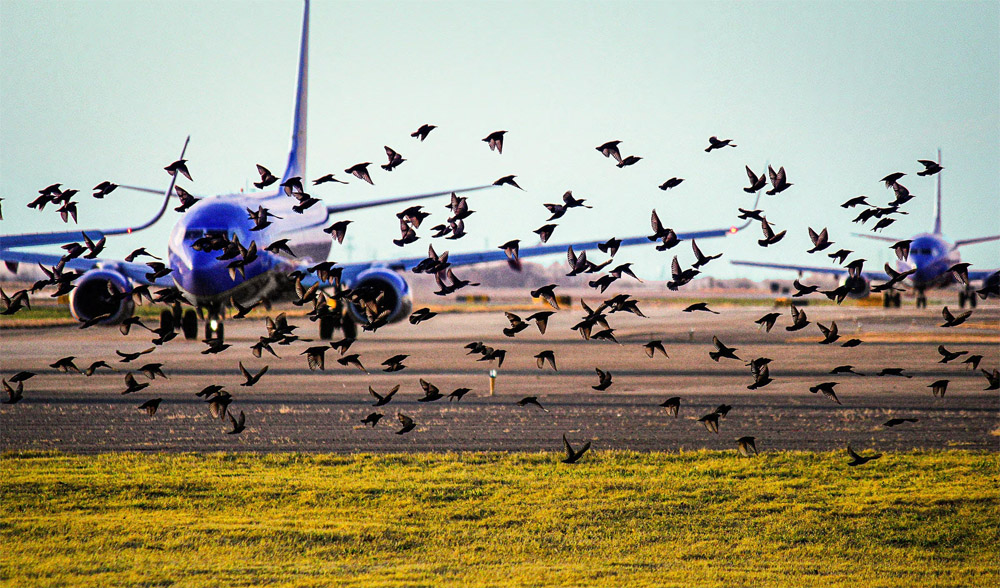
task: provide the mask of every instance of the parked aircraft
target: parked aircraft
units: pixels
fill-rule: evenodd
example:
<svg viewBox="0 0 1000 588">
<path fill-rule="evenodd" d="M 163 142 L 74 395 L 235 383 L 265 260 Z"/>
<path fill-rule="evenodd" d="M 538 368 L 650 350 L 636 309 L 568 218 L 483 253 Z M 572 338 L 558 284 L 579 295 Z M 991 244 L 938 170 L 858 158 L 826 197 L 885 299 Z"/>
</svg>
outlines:
<svg viewBox="0 0 1000 588">
<path fill-rule="evenodd" d="M 205 318 L 205 339 L 223 339 L 224 310 L 234 302 L 244 306 L 287 298 L 297 285 L 307 289 L 316 284 L 327 293 L 333 310 L 318 317 L 320 338 L 330 338 L 337 327 L 348 336 L 356 336 L 356 323 L 367 324 L 368 318 L 358 303 L 345 301 L 336 291 L 350 290 L 371 292 L 388 314 L 381 319 L 387 324 L 407 318 L 411 308 L 411 292 L 404 273 L 418 266 L 424 257 L 378 260 L 338 265 L 339 279 L 322 280 L 312 268 L 328 259 L 333 239 L 324 231 L 342 212 L 493 188 L 493 184 L 345 204 L 322 205 L 296 210 L 302 203 L 281 188 L 257 193 L 234 193 L 202 198 L 185 211 L 171 232 L 167 246 L 167 275 L 155 276 L 145 264 L 126 260 L 72 258 L 64 262 L 64 269 L 82 271 L 68 299 L 73 316 L 83 323 L 107 314 L 100 324 L 116 324 L 130 317 L 134 310 L 132 297 L 123 295 L 141 285 L 176 287 L 195 308 L 184 311 L 175 302 L 172 320 L 190 340 L 198 337 L 198 317 Z M 20 262 L 55 266 L 62 260 L 59 255 L 28 251 L 23 248 L 102 239 L 109 236 L 134 234 L 156 224 L 163 216 L 172 196 L 176 196 L 176 173 L 165 191 L 122 186 L 164 195 L 159 211 L 147 222 L 135 227 L 79 230 L 0 236 L 0 259 L 15 269 Z M 305 176 L 309 17 L 309 0 L 305 4 L 298 68 L 291 147 L 281 183 Z M 254 258 L 234 271 L 231 259 L 219 259 L 221 252 L 200 246 L 206 238 L 220 237 L 256 251 Z M 518 258 L 561 253 L 571 246 L 578 252 L 596 249 L 605 241 L 591 241 L 520 248 Z M 451 267 L 494 261 L 513 261 L 503 250 L 453 254 L 447 260 Z M 703 239 L 732 235 L 747 225 L 676 234 L 676 239 Z M 256 231 L 247 213 L 265 207 L 273 217 L 271 224 Z M 622 238 L 620 247 L 650 243 L 649 237 Z M 289 250 L 268 251 L 267 246 L 284 239 Z M 187 141 L 179 158 L 184 159 Z"/>
<path fill-rule="evenodd" d="M 941 171 L 937 175 L 937 187 L 932 231 L 910 237 L 908 258 L 897 260 L 896 270 L 902 273 L 914 270 L 906 279 L 916 291 L 916 306 L 927 307 L 926 290 L 933 288 L 944 288 L 956 283 L 956 278 L 950 268 L 961 262 L 959 248 L 968 245 L 1000 240 L 1000 235 L 989 236 L 949 241 L 942 235 L 941 210 L 942 198 Z M 864 271 L 857 278 L 850 278 L 848 269 L 841 267 L 824 267 L 735 260 L 731 264 L 738 265 L 830 274 L 843 277 L 850 288 L 850 296 L 858 298 L 869 296 L 871 280 L 887 280 L 891 277 L 884 272 Z M 981 279 L 984 290 L 996 289 L 1000 280 L 1000 273 L 995 270 L 968 270 L 969 284 L 961 284 L 959 295 L 960 308 L 967 303 L 972 307 L 976 306 L 973 281 Z M 893 289 L 883 290 L 884 306 L 901 306 L 900 291 Z M 887 242 L 898 243 L 903 239 L 881 235 L 860 233 L 855 236 Z M 939 151 L 938 164 L 941 164 Z"/>
</svg>

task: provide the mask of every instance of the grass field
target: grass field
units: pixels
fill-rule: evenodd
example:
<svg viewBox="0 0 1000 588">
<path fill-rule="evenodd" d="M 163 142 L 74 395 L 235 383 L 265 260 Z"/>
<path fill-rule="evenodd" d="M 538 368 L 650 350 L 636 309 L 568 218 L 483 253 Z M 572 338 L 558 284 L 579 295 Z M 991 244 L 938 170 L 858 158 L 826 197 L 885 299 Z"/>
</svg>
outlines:
<svg viewBox="0 0 1000 588">
<path fill-rule="evenodd" d="M 998 455 L 952 451 L 891 454 L 859 468 L 848 468 L 843 453 L 770 453 L 751 460 L 716 451 L 676 454 L 595 452 L 573 467 L 558 463 L 555 454 L 287 455 L 165 455 L 113 454 L 85 457 L 45 454 L 9 454 L 1 457 L 0 535 L 4 544 L 0 580 L 6 586 L 325 586 L 330 585 L 421 586 L 573 585 L 586 586 L 987 586 L 1000 584 L 1000 523 Z"/>
</svg>

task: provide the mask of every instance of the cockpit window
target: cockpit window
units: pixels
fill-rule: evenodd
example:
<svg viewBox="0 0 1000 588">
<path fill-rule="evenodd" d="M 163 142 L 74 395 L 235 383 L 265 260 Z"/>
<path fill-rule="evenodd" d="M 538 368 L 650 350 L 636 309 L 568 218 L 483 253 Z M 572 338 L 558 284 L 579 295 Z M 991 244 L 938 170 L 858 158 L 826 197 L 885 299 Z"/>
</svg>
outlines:
<svg viewBox="0 0 1000 588">
<path fill-rule="evenodd" d="M 207 230 L 198 228 L 189 228 L 185 231 L 184 238 L 185 241 L 193 241 L 203 237 L 218 238 L 224 238 L 226 234 L 225 230 L 211 229 Z"/>
</svg>

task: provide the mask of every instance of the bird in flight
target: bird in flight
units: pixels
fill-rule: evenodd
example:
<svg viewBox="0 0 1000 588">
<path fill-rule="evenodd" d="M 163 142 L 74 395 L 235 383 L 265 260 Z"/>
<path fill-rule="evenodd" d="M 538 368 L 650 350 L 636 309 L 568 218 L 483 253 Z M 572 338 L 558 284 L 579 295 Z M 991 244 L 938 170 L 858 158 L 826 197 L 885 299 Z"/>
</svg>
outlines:
<svg viewBox="0 0 1000 588">
<path fill-rule="evenodd" d="M 578 450 L 574 450 L 564 433 L 563 440 L 566 453 L 566 457 L 562 461 L 563 463 L 572 464 L 577 463 L 591 447 L 591 442 L 587 442 Z"/>
</svg>

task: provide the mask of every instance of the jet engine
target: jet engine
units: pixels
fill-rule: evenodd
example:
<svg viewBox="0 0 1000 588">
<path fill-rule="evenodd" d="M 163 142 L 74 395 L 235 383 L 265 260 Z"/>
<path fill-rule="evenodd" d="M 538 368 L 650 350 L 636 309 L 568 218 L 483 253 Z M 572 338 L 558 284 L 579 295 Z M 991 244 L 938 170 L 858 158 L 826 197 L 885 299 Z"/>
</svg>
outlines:
<svg viewBox="0 0 1000 588">
<path fill-rule="evenodd" d="M 982 289 L 979 292 L 980 297 L 984 299 L 994 296 L 1000 296 L 1000 272 L 995 272 L 983 279 Z"/>
<path fill-rule="evenodd" d="M 69 296 L 69 305 L 73 317 L 83 322 L 105 314 L 110 315 L 99 324 L 117 324 L 130 317 L 134 311 L 134 304 L 130 295 L 123 295 L 132 291 L 130 283 L 122 274 L 110 269 L 91 269 L 76 280 L 75 285 Z"/>
<path fill-rule="evenodd" d="M 870 281 L 862 276 L 857 277 L 847 277 L 843 280 L 842 284 L 848 288 L 848 297 L 856 299 L 866 298 L 870 292 Z"/>
<path fill-rule="evenodd" d="M 386 322 L 393 323 L 408 317 L 412 309 L 412 302 L 410 288 L 405 279 L 396 272 L 383 268 L 373 268 L 361 272 L 350 287 L 364 297 L 368 299 L 375 299 L 381 295 L 377 306 L 382 310 L 390 310 Z M 359 324 L 365 324 L 369 322 L 365 312 L 356 304 L 349 304 L 349 312 Z"/>
</svg>

